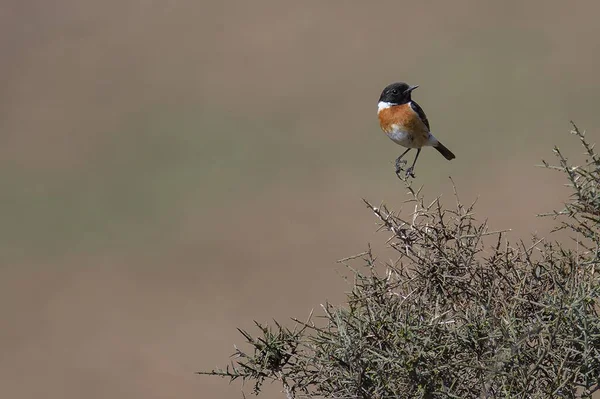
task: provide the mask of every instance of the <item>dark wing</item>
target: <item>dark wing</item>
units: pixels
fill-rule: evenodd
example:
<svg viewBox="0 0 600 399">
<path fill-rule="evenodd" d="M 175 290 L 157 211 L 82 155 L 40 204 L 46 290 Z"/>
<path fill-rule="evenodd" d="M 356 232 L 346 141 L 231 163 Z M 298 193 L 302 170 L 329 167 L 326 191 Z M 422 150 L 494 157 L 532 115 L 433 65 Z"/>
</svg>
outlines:
<svg viewBox="0 0 600 399">
<path fill-rule="evenodd" d="M 415 111 L 426 126 L 427 126 L 428 130 L 431 130 L 430 127 L 428 120 L 422 108 L 415 101 L 411 101 L 410 104 L 411 108 Z"/>
</svg>

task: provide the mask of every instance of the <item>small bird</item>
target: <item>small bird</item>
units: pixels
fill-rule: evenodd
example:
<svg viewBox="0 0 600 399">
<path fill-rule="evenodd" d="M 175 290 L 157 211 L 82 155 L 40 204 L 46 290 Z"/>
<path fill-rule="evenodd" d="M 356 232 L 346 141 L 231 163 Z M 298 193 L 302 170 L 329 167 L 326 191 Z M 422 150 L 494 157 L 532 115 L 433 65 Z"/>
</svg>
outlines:
<svg viewBox="0 0 600 399">
<path fill-rule="evenodd" d="M 402 81 L 388 85 L 382 92 L 378 104 L 378 117 L 381 128 L 391 140 L 400 145 L 407 148 L 396 160 L 396 174 L 399 175 L 402 169 L 402 165 L 407 162 L 401 159 L 413 148 L 417 148 L 417 153 L 411 167 L 406 170 L 406 176 L 415 177 L 414 168 L 423 146 L 432 146 L 437 150 L 448 160 L 454 159 L 455 155 L 431 134 L 429 122 L 423 110 L 416 102 L 411 99 L 411 92 L 420 86 L 410 86 Z"/>
</svg>

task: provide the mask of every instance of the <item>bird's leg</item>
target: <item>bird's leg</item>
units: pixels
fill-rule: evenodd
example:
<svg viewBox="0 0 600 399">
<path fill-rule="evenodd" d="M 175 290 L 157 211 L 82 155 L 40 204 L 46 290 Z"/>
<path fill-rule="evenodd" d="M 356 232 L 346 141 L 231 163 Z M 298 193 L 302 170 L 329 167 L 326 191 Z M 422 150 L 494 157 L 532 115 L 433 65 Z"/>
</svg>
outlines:
<svg viewBox="0 0 600 399">
<path fill-rule="evenodd" d="M 395 164 L 396 170 L 396 174 L 399 174 L 402 169 L 403 164 L 406 164 L 406 160 L 402 161 L 402 159 L 407 152 L 410 151 L 411 148 L 409 148 L 405 151 L 396 159 Z"/>
<path fill-rule="evenodd" d="M 406 172 L 406 176 L 410 176 L 414 178 L 415 178 L 414 169 L 415 166 L 419 155 L 421 151 L 421 148 L 419 148 L 418 150 L 417 148 L 417 153 L 413 162 L 412 166 L 408 168 Z"/>
</svg>

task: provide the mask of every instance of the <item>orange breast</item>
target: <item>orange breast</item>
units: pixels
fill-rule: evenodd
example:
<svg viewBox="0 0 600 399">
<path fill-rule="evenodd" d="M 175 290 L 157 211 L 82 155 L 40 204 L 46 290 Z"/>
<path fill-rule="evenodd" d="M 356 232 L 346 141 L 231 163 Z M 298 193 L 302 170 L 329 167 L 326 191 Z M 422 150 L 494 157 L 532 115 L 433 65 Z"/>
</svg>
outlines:
<svg viewBox="0 0 600 399">
<path fill-rule="evenodd" d="M 393 140 L 405 146 L 420 148 L 428 142 L 429 138 L 429 130 L 425 124 L 409 104 L 402 104 L 383 109 L 378 112 L 378 116 L 381 129 Z M 404 135 L 408 135 L 409 143 L 403 141 L 401 142 L 397 140 L 397 135 L 400 133 Z"/>
<path fill-rule="evenodd" d="M 397 125 L 399 130 L 410 132 L 417 134 L 425 134 L 428 136 L 429 132 L 427 126 L 422 121 L 416 112 L 411 108 L 409 104 L 402 104 L 383 109 L 378 114 L 380 125 L 382 130 L 387 133 L 390 133 L 393 129 L 392 125 Z"/>
</svg>

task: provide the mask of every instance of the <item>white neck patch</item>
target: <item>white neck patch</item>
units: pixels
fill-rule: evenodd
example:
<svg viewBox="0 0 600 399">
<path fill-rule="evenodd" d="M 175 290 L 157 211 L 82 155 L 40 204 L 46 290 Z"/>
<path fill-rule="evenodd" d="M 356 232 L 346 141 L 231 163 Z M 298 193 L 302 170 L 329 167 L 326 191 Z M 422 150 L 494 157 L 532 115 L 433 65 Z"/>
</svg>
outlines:
<svg viewBox="0 0 600 399">
<path fill-rule="evenodd" d="M 394 105 L 394 104 L 388 102 L 380 101 L 378 104 L 378 112 L 382 111 L 384 109 L 390 108 L 390 107 Z"/>
</svg>

